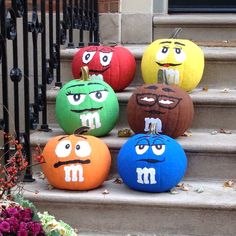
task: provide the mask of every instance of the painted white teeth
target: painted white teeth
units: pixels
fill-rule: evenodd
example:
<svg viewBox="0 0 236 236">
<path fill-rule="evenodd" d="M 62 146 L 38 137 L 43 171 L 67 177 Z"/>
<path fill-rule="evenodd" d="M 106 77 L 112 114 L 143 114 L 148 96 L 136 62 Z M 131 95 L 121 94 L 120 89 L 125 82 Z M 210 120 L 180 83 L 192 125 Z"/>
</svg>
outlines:
<svg viewBox="0 0 236 236">
<path fill-rule="evenodd" d="M 169 105 L 173 103 L 173 101 L 169 100 L 161 100 L 158 102 L 165 105 Z"/>
<path fill-rule="evenodd" d="M 90 79 L 92 80 L 96 79 L 97 80 L 104 80 L 103 77 L 103 75 L 101 74 L 95 75 L 97 74 L 92 74 L 94 75 L 90 75 Z"/>
<path fill-rule="evenodd" d="M 152 98 L 145 97 L 141 99 L 142 101 L 153 102 L 155 100 Z"/>
<path fill-rule="evenodd" d="M 167 68 L 163 69 L 164 71 L 164 73 L 167 84 L 177 84 L 178 86 L 179 82 L 179 72 L 178 70 L 170 69 L 165 69 Z"/>
</svg>

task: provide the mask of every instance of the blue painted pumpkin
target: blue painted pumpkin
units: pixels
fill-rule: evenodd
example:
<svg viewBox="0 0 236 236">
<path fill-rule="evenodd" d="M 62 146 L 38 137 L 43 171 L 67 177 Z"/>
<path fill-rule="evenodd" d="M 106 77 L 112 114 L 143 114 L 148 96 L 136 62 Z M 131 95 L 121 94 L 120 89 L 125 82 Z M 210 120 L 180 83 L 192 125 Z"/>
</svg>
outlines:
<svg viewBox="0 0 236 236">
<path fill-rule="evenodd" d="M 164 192 L 170 189 L 180 182 L 184 175 L 187 167 L 187 159 L 184 151 L 178 142 L 166 135 L 154 134 L 137 134 L 130 138 L 122 147 L 118 155 L 117 163 L 118 167 L 118 171 L 120 176 L 126 185 L 133 189 L 148 192 Z"/>
</svg>

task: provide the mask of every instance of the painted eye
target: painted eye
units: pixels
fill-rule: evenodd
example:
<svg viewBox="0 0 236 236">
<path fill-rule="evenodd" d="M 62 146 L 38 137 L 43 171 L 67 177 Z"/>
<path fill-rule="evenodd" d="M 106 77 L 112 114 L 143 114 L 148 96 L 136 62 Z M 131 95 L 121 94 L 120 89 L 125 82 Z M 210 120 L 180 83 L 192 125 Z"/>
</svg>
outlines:
<svg viewBox="0 0 236 236">
<path fill-rule="evenodd" d="M 108 91 L 104 90 L 102 91 L 96 91 L 89 94 L 89 95 L 91 98 L 92 99 L 97 102 L 104 102 L 106 99 L 108 95 Z"/>
<path fill-rule="evenodd" d="M 156 55 L 157 60 L 163 60 L 168 56 L 169 52 L 169 48 L 165 46 L 159 50 Z"/>
<path fill-rule="evenodd" d="M 68 100 L 71 105 L 78 105 L 82 103 L 85 99 L 86 95 L 84 94 L 68 94 L 67 97 Z"/>
<path fill-rule="evenodd" d="M 185 61 L 186 57 L 186 55 L 182 49 L 180 48 L 175 48 L 174 51 L 174 53 L 176 61 L 183 63 L 181 62 Z"/>
<path fill-rule="evenodd" d="M 136 146 L 135 149 L 135 150 L 138 155 L 142 155 L 143 154 L 148 150 L 149 146 L 150 145 L 140 144 Z"/>
<path fill-rule="evenodd" d="M 91 147 L 87 141 L 78 141 L 75 146 L 75 154 L 80 157 L 86 157 L 90 155 L 91 153 Z"/>
<path fill-rule="evenodd" d="M 100 52 L 100 62 L 102 66 L 106 66 L 110 64 L 112 57 L 113 53 L 112 52 L 106 53 Z"/>
<path fill-rule="evenodd" d="M 92 51 L 90 52 L 84 52 L 83 57 L 82 55 L 82 60 L 84 64 L 88 64 L 92 59 L 94 56 L 96 52 L 97 51 Z"/>
<path fill-rule="evenodd" d="M 66 157 L 70 155 L 72 149 L 72 145 L 70 141 L 68 140 L 62 140 L 64 141 L 60 141 L 57 145 L 55 149 L 56 156 L 60 158 Z"/>
<path fill-rule="evenodd" d="M 155 155 L 162 155 L 165 151 L 165 145 L 161 144 L 155 144 L 157 145 L 152 145 L 152 150 Z"/>
</svg>

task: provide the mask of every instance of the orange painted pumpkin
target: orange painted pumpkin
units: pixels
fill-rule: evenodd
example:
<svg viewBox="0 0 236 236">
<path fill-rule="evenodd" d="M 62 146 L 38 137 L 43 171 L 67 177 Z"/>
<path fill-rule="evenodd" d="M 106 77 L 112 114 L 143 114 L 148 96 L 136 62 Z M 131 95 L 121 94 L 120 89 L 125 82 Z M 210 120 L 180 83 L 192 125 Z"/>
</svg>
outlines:
<svg viewBox="0 0 236 236">
<path fill-rule="evenodd" d="M 57 136 L 49 140 L 43 151 L 43 156 L 45 161 L 42 165 L 43 172 L 50 184 L 56 188 L 72 190 L 87 190 L 99 187 L 106 179 L 110 170 L 111 160 L 110 152 L 106 144 L 98 138 L 88 135 L 72 134 L 74 135 L 63 135 Z"/>
</svg>

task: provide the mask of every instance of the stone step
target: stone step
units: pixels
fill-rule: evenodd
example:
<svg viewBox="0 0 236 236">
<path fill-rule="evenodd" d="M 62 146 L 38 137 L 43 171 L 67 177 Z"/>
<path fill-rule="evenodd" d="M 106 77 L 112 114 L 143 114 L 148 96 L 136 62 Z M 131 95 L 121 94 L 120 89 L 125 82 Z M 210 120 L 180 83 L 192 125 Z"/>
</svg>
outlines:
<svg viewBox="0 0 236 236">
<path fill-rule="evenodd" d="M 74 227 L 78 228 L 79 232 L 90 231 L 90 235 L 119 235 L 126 236 L 137 235 L 141 236 L 148 235 L 150 236 L 167 235 L 216 236 L 234 236 L 236 231 L 235 221 L 236 213 L 236 194 L 235 187 L 232 188 L 224 187 L 224 181 L 183 181 L 184 185 L 188 188 L 188 191 L 177 189 L 174 194 L 169 192 L 163 193 L 149 193 L 139 192 L 129 189 L 123 184 L 117 184 L 114 179 L 107 181 L 98 189 L 87 191 L 67 191 L 48 188 L 47 180 L 36 179 L 34 183 L 26 183 L 25 188 L 31 191 L 24 191 L 24 197 L 33 202 L 40 211 L 47 211 L 52 214 L 57 218 L 69 223 Z"/>
<path fill-rule="evenodd" d="M 235 129 L 236 125 L 236 121 L 235 117 L 236 111 L 236 89 L 232 90 L 222 89 L 210 89 L 206 91 L 199 89 L 194 89 L 190 94 L 194 104 L 194 112 L 195 110 L 193 121 L 191 128 L 204 129 L 221 129 L 219 128 L 228 129 Z M 117 128 L 128 127 L 127 117 L 126 112 L 127 103 L 135 87 L 129 87 L 123 92 L 117 93 L 118 98 L 120 106 L 120 112 L 119 119 L 117 124 Z M 55 102 L 56 96 L 58 92 L 58 88 L 48 90 L 48 115 L 49 123 L 57 123 L 55 116 Z"/>
<path fill-rule="evenodd" d="M 236 131 L 234 131 L 230 134 L 224 134 L 219 132 L 213 135 L 210 130 L 191 130 L 191 136 L 182 136 L 177 139 L 184 149 L 188 158 L 188 165 L 187 172 L 185 178 L 190 179 L 194 178 L 195 179 L 235 179 L 236 159 Z M 110 174 L 111 177 L 117 175 L 117 171 L 116 158 L 119 151 L 122 145 L 126 142 L 127 138 L 121 138 L 117 136 L 117 130 L 113 129 L 107 136 L 101 138 L 108 146 L 111 152 L 112 156 L 112 164 Z M 35 146 L 39 145 L 43 148 L 49 139 L 55 136 L 60 135 L 65 133 L 59 128 L 50 126 L 53 130 L 51 132 L 47 132 L 37 131 L 31 135 L 31 143 L 33 151 Z"/>
<path fill-rule="evenodd" d="M 212 40 L 235 40 L 236 36 L 235 28 L 236 24 L 236 18 L 235 14 L 204 14 L 171 14 L 167 15 L 163 14 L 159 15 L 155 15 L 153 18 L 153 39 L 164 38 L 169 38 L 174 29 L 180 27 L 183 29 L 179 37 L 180 38 L 185 38 L 193 40 L 203 40 L 207 41 Z"/>
<path fill-rule="evenodd" d="M 234 78 L 235 77 L 236 59 L 236 52 L 235 47 L 209 47 L 202 46 L 203 51 L 205 56 L 205 66 L 204 70 L 203 77 L 198 87 L 203 88 L 201 87 L 218 88 L 223 88 L 227 87 L 231 88 L 235 88 L 236 86 Z M 62 62 L 61 71 L 62 75 L 61 78 L 63 83 L 67 82 L 73 78 L 71 70 L 71 63 L 73 56 L 79 49 L 65 49 L 61 51 L 61 64 Z M 131 85 L 131 86 L 135 86 L 143 84 L 141 73 L 141 60 L 143 53 L 148 45 L 124 45 L 132 52 L 136 59 L 137 66 L 136 73 L 135 77 Z M 202 41 L 201 44 L 205 44 Z"/>
</svg>

